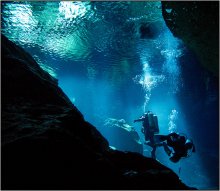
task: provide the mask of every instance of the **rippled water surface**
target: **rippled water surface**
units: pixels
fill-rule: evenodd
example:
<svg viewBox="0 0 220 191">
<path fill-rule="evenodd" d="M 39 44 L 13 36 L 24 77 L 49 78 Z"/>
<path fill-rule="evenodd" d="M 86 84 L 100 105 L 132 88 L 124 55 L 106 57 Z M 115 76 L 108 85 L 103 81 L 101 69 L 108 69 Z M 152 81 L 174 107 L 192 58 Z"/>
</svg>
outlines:
<svg viewBox="0 0 220 191">
<path fill-rule="evenodd" d="M 132 76 L 128 73 L 133 69 L 138 72 L 138 64 L 144 64 L 159 54 L 161 60 L 169 54 L 177 50 L 167 49 L 167 41 L 162 30 L 166 27 L 162 18 L 160 2 L 69 2 L 65 1 L 61 2 L 26 2 L 2 3 L 2 33 L 6 35 L 9 39 L 20 45 L 30 52 L 35 59 L 40 65 L 52 75 L 56 77 L 60 69 L 65 65 L 79 68 L 81 71 L 85 71 L 87 76 L 91 78 L 99 76 L 106 78 L 114 83 L 120 78 L 126 80 Z M 62 58 L 62 64 L 56 62 Z"/>
<path fill-rule="evenodd" d="M 116 55 L 126 57 L 128 60 L 135 56 L 129 53 L 134 50 L 137 41 L 140 37 L 139 29 L 142 22 L 144 26 L 157 21 L 160 22 L 162 18 L 160 8 L 160 3 L 134 2 L 70 2 L 64 1 L 62 2 L 31 2 L 21 3 L 17 2 L 11 3 L 3 3 L 2 6 L 2 32 L 12 40 L 28 48 L 37 48 L 51 56 L 57 56 L 60 58 L 67 60 L 81 60 L 89 61 L 95 52 L 101 53 L 102 51 L 103 56 L 108 56 L 108 53 L 112 51 Z"/>
<path fill-rule="evenodd" d="M 202 107 L 208 113 L 218 110 L 217 106 L 218 92 L 214 86 L 206 86 L 207 92 L 202 91 L 200 84 L 204 79 L 203 71 L 199 66 L 195 57 L 184 45 L 180 40 L 175 38 L 166 26 L 161 13 L 161 3 L 155 1 L 125 2 L 82 2 L 78 1 L 42 2 L 32 1 L 34 2 L 1 2 L 1 21 L 2 33 L 14 42 L 22 47 L 34 57 L 41 67 L 59 80 L 59 85 L 83 114 L 87 120 L 93 124 L 102 132 L 103 121 L 108 118 L 125 119 L 127 123 L 134 126 L 143 142 L 143 136 L 140 131 L 141 124 L 133 124 L 133 120 L 140 116 L 145 110 L 151 110 L 158 115 L 160 130 L 161 134 L 166 134 L 173 130 L 182 132 L 195 139 L 196 145 L 204 145 L 199 149 L 199 154 L 195 155 L 179 164 L 172 164 L 162 150 L 158 150 L 158 158 L 161 162 L 174 170 L 184 182 L 191 186 L 208 189 L 217 185 L 216 170 L 209 162 L 213 160 L 215 165 L 219 154 L 213 146 L 211 151 L 209 144 L 218 139 L 214 130 L 218 128 L 217 116 L 206 114 L 202 120 L 199 113 Z M 195 117 L 187 115 L 189 109 L 196 112 Z M 145 147 L 144 155 L 149 157 L 149 148 Z M 207 136 L 213 137 L 204 143 Z M 116 134 L 111 136 L 120 139 Z M 198 127 L 201 131 L 198 136 Z M 178 170 L 182 167 L 181 174 Z"/>
</svg>

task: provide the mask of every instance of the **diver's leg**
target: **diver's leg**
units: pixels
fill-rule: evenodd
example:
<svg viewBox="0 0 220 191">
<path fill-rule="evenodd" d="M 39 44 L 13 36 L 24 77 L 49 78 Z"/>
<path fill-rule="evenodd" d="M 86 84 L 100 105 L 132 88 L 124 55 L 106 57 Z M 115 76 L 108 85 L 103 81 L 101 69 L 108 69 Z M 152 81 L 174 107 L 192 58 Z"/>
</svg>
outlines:
<svg viewBox="0 0 220 191">
<path fill-rule="evenodd" d="M 151 155 L 153 159 L 156 159 L 156 147 L 157 149 L 155 142 L 154 134 L 152 131 L 150 134 L 150 142 L 152 146 L 152 148 Z"/>
<path fill-rule="evenodd" d="M 153 148 L 152 146 L 151 157 L 154 159 L 156 159 L 156 146 L 154 146 Z"/>
<path fill-rule="evenodd" d="M 154 135 L 155 134 L 151 134 L 149 132 L 147 138 L 148 138 L 147 140 L 145 135 L 145 144 L 150 146 L 153 147 L 155 146 Z"/>
<path fill-rule="evenodd" d="M 152 145 L 156 144 L 155 143 L 154 134 L 153 132 L 149 132 L 149 139 Z"/>
<path fill-rule="evenodd" d="M 160 135 L 160 139 L 159 137 L 160 141 L 164 141 L 168 139 L 169 136 L 164 135 Z"/>
</svg>

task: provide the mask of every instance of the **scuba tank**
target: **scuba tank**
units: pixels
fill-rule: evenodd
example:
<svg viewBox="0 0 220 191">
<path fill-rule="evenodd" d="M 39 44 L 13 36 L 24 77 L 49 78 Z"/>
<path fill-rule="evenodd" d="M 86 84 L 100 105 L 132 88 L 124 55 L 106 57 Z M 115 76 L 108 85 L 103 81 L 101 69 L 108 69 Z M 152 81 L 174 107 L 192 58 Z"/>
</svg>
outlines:
<svg viewBox="0 0 220 191">
<path fill-rule="evenodd" d="M 156 115 L 153 115 L 154 122 L 155 126 L 155 133 L 157 133 L 158 135 L 159 132 L 158 119 Z"/>
<path fill-rule="evenodd" d="M 148 118 L 150 130 L 155 133 L 159 133 L 159 129 L 157 116 L 152 113 L 148 113 Z"/>
</svg>

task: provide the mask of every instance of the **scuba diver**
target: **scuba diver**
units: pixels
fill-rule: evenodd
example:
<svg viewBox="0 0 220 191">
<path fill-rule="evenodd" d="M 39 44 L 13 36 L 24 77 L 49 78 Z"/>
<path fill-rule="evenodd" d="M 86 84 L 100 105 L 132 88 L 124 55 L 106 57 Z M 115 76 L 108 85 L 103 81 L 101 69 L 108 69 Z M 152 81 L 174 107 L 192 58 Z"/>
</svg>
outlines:
<svg viewBox="0 0 220 191">
<path fill-rule="evenodd" d="M 186 136 L 185 136 L 174 132 L 167 135 L 159 135 L 159 140 L 162 141 L 162 144 L 166 153 L 170 156 L 170 160 L 175 163 L 179 161 L 181 158 L 190 156 L 190 150 L 192 154 L 192 152 L 195 152 L 195 146 L 192 141 L 191 139 L 187 139 Z M 171 147 L 172 148 L 174 152 L 173 153 L 169 147 Z"/>
<path fill-rule="evenodd" d="M 159 133 L 159 130 L 157 116 L 155 115 L 150 111 L 149 111 L 146 113 L 138 119 L 134 120 L 134 124 L 136 122 L 143 122 L 141 132 L 144 134 L 146 143 L 144 143 L 152 147 L 152 149 L 151 154 L 152 158 L 156 159 L 156 155 L 155 154 L 156 150 L 156 146 L 158 146 L 155 144 L 154 135 L 157 133 Z"/>
</svg>

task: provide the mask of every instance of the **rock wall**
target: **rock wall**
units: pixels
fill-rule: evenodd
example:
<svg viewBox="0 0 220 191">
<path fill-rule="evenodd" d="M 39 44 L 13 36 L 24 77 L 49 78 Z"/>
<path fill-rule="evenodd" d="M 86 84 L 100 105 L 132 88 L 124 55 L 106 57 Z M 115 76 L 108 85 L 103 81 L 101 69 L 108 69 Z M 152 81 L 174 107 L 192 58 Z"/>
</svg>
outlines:
<svg viewBox="0 0 220 191">
<path fill-rule="evenodd" d="M 94 189 L 191 189 L 181 182 L 178 177 L 174 172 L 153 159 L 145 157 L 138 153 L 114 151 L 110 149 L 107 141 L 96 129 L 96 128 L 84 120 L 83 116 L 71 102 L 57 85 L 57 80 L 42 70 L 30 55 L 10 41 L 5 37 L 1 36 L 2 48 L 2 149 L 2 170 L 2 189 Z"/>
<path fill-rule="evenodd" d="M 181 39 L 197 56 L 202 65 L 216 76 L 220 75 L 219 74 L 219 1 L 193 1 L 189 2 L 185 1 L 180 2 L 178 1 L 162 1 L 162 13 L 165 21 L 167 25 L 173 34 L 175 36 Z"/>
<path fill-rule="evenodd" d="M 143 154 L 143 145 L 138 134 L 133 127 L 126 123 L 127 122 L 123 119 L 120 119 L 120 120 L 112 118 L 109 118 L 105 120 L 104 129 L 102 132 L 103 136 L 105 136 L 109 142 L 110 145 L 114 147 L 118 150 L 123 151 L 129 151 L 136 152 L 142 154 Z"/>
</svg>

